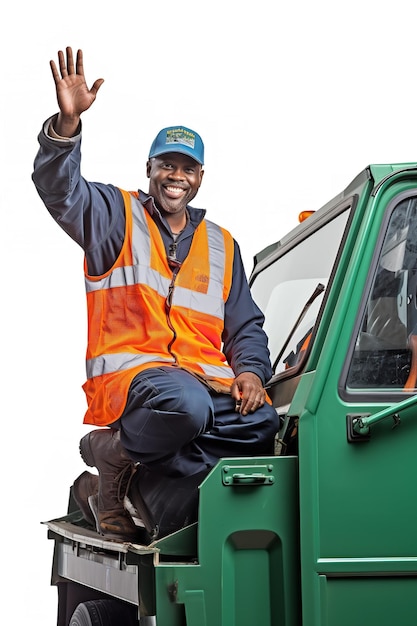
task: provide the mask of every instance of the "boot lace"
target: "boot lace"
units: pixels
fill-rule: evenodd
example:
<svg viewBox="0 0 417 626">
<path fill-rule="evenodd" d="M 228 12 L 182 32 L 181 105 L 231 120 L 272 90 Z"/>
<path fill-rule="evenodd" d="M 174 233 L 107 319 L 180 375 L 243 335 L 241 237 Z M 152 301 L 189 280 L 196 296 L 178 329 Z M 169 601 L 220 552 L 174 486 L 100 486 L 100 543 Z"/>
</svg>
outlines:
<svg viewBox="0 0 417 626">
<path fill-rule="evenodd" d="M 124 498 L 127 494 L 129 490 L 133 477 L 136 472 L 136 467 L 132 464 L 126 464 L 123 468 L 115 477 L 115 481 L 117 484 L 117 499 L 119 503 L 124 503 Z"/>
</svg>

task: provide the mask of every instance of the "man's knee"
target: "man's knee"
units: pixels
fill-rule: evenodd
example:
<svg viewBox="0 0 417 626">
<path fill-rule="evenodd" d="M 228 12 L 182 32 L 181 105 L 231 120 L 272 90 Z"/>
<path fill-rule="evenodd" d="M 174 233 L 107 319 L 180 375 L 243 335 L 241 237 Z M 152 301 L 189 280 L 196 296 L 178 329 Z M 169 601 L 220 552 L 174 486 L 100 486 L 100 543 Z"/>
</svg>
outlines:
<svg viewBox="0 0 417 626">
<path fill-rule="evenodd" d="M 163 367 L 161 368 L 152 368 L 141 373 L 132 381 L 127 409 L 140 407 L 154 411 L 201 416 L 199 420 L 209 421 L 214 410 L 210 394 L 204 385 L 188 372 L 175 367 Z"/>
</svg>

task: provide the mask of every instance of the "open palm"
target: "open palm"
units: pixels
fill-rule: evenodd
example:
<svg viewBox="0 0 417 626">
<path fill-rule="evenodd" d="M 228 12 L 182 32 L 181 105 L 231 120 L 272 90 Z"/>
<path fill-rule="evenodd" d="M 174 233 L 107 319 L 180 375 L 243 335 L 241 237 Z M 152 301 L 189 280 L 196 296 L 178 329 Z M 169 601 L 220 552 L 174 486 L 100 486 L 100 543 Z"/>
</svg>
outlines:
<svg viewBox="0 0 417 626">
<path fill-rule="evenodd" d="M 82 50 L 77 51 L 76 67 L 74 63 L 72 49 L 68 47 L 66 50 L 66 60 L 62 51 L 58 51 L 59 70 L 54 61 L 49 62 L 56 86 L 56 90 L 59 108 L 62 114 L 67 117 L 76 117 L 89 108 L 96 98 L 97 92 L 104 81 L 98 78 L 94 83 L 90 90 L 87 85 L 84 74 Z"/>
</svg>

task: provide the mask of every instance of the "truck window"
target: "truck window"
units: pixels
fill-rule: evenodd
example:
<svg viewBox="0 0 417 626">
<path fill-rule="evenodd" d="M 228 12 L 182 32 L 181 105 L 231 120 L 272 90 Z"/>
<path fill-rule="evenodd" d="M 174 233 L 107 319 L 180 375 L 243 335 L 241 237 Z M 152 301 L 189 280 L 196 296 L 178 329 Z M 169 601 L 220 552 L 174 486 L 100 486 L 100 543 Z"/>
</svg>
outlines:
<svg viewBox="0 0 417 626">
<path fill-rule="evenodd" d="M 319 224 L 316 230 L 309 231 L 302 240 L 296 240 L 293 246 L 285 250 L 276 260 L 257 275 L 251 288 L 255 300 L 265 315 L 265 323 L 264 328 L 268 336 L 269 346 L 274 375 L 285 371 L 299 364 L 303 349 L 307 346 L 321 306 L 347 221 L 349 214 L 349 210 L 345 210 L 325 224 Z"/>
<path fill-rule="evenodd" d="M 417 274 L 417 197 L 409 197 L 396 204 L 391 213 L 372 280 L 370 291 L 365 306 L 355 344 L 353 355 L 348 372 L 346 386 L 347 390 L 364 390 L 405 392 L 410 389 L 415 389 L 417 376 L 411 370 L 413 355 L 411 348 L 416 343 L 414 364 L 417 368 L 417 313 L 416 296 Z"/>
</svg>

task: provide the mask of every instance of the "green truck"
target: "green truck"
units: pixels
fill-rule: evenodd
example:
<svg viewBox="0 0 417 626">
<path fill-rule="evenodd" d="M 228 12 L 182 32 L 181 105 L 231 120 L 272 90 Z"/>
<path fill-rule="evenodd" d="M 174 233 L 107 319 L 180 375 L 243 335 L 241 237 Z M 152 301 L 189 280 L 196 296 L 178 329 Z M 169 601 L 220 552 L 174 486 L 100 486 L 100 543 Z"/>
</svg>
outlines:
<svg viewBox="0 0 417 626">
<path fill-rule="evenodd" d="M 290 233 L 255 256 L 250 282 L 253 296 L 264 313 L 274 372 L 267 389 L 280 420 L 274 457 L 223 458 L 198 487 L 198 520 L 142 545 L 109 542 L 86 525 L 70 494 L 67 515 L 45 523 L 54 546 L 51 583 L 58 588 L 57 626 L 412 626 L 417 620 L 417 163 L 367 166 L 337 197 L 299 223 Z"/>
</svg>

